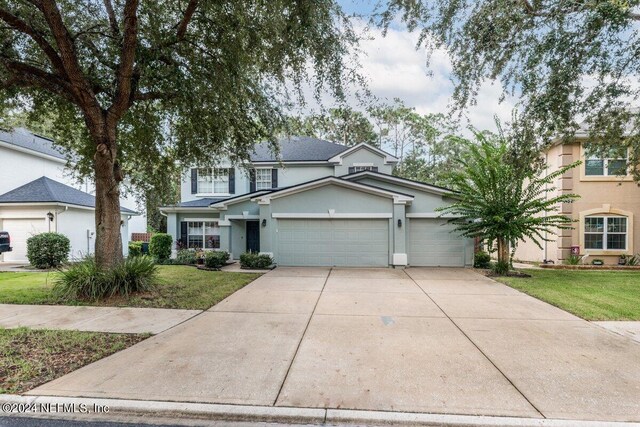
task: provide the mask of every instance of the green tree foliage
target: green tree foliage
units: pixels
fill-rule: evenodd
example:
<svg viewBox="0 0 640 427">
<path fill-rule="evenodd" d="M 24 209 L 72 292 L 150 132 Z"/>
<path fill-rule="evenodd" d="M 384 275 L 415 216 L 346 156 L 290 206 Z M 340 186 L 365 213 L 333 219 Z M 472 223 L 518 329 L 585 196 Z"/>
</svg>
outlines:
<svg viewBox="0 0 640 427">
<path fill-rule="evenodd" d="M 302 136 L 308 136 L 328 140 L 349 146 L 353 146 L 362 143 L 377 145 L 377 136 L 371 123 L 363 113 L 347 107 L 329 109 L 326 114 L 314 114 L 303 117 L 291 117 L 287 124 L 285 133 L 289 135 Z"/>
<path fill-rule="evenodd" d="M 348 20 L 334 0 L 306 2 L 283 0 L 260 2 L 234 0 L 198 1 L 105 0 L 101 1 L 49 0 L 28 1 L 0 0 L 0 111 L 19 108 L 27 110 L 32 118 L 53 115 L 54 138 L 62 148 L 77 155 L 77 173 L 94 179 L 96 186 L 96 261 L 99 266 L 112 266 L 122 260 L 119 195 L 125 176 L 137 188 L 162 187 L 184 163 L 213 162 L 220 155 L 231 155 L 231 161 L 247 159 L 255 141 L 271 139 L 284 122 L 283 106 L 289 104 L 287 85 L 292 82 L 299 96 L 301 85 L 310 79 L 317 97 L 325 90 L 339 99 L 344 97 L 344 83 L 357 74 L 346 59 L 357 39 Z"/>
<path fill-rule="evenodd" d="M 399 18 L 412 30 L 421 30 L 420 42 L 431 52 L 436 48 L 446 48 L 452 58 L 455 83 L 454 101 L 459 108 L 475 104 L 479 87 L 484 81 L 500 79 L 506 94 L 514 94 L 520 98 L 523 117 L 544 142 L 553 135 L 570 135 L 577 129 L 579 120 L 585 118 L 587 127 L 603 148 L 622 143 L 633 148 L 633 162 L 638 163 L 640 150 L 640 110 L 627 108 L 640 98 L 640 17 L 638 0 L 577 1 L 573 0 L 481 0 L 467 1 L 447 0 L 439 1 L 423 0 L 417 1 L 391 0 L 385 4 L 385 9 L 373 19 L 385 28 Z"/>
<path fill-rule="evenodd" d="M 459 192 L 457 200 L 449 206 L 439 209 L 441 213 L 455 216 L 449 221 L 455 224 L 457 232 L 466 237 L 483 239 L 490 247 L 497 246 L 499 265 L 509 265 L 509 247 L 515 250 L 518 242 L 527 239 L 542 247 L 541 242 L 549 240 L 548 234 L 555 234 L 554 230 L 571 228 L 571 218 L 558 213 L 560 204 L 573 202 L 578 196 L 571 194 L 559 194 L 554 184 L 561 175 L 580 163 L 577 162 L 554 171 L 549 171 L 541 167 L 532 167 L 530 163 L 521 164 L 513 159 L 520 141 L 515 141 L 501 130 L 497 135 L 476 132 L 476 144 L 469 144 L 466 154 L 457 160 L 460 169 L 451 173 L 450 182 L 455 190 Z"/>
</svg>

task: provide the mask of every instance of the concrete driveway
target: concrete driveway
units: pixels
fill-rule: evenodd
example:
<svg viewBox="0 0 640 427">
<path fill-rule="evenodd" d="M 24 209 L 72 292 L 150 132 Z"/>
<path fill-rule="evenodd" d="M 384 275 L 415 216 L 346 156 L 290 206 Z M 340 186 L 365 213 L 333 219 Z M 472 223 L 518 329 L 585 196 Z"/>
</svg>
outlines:
<svg viewBox="0 0 640 427">
<path fill-rule="evenodd" d="M 380 269 L 279 268 L 263 276 L 209 310 L 180 325 L 121 352 L 33 390 L 29 394 L 285 406 L 335 408 L 574 419 L 640 421 L 640 344 L 580 319 L 468 270 L 415 268 L 404 270 Z"/>
</svg>

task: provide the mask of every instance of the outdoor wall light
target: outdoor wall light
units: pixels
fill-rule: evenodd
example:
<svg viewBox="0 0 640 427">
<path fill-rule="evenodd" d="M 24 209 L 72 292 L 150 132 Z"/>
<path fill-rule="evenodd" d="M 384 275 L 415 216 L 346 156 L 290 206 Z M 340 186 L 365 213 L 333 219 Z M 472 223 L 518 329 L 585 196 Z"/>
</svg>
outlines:
<svg viewBox="0 0 640 427">
<path fill-rule="evenodd" d="M 397 223 L 399 228 L 402 227 L 402 220 L 400 219 L 398 219 Z"/>
<path fill-rule="evenodd" d="M 51 212 L 49 212 L 46 214 L 48 219 L 52 222 L 54 219 L 54 214 Z"/>
<path fill-rule="evenodd" d="M 266 219 L 263 219 L 261 225 L 262 223 L 262 227 L 266 227 L 267 222 Z"/>
</svg>

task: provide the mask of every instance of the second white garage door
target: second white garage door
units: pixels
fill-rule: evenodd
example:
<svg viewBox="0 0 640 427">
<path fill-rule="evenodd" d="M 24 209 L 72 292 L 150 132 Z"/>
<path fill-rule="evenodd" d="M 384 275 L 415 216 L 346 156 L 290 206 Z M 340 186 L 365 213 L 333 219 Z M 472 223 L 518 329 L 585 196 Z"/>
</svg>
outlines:
<svg viewBox="0 0 640 427">
<path fill-rule="evenodd" d="M 7 252 L 3 253 L 5 262 L 27 262 L 27 239 L 34 235 L 42 233 L 47 231 L 46 227 L 46 223 L 44 219 L 3 219 L 1 227 L 3 231 L 9 231 L 11 239 L 12 252 Z"/>
<path fill-rule="evenodd" d="M 408 248 L 408 260 L 410 266 L 437 266 L 460 267 L 465 266 L 465 239 L 461 237 L 456 233 L 452 232 L 453 226 L 448 224 L 446 220 L 438 219 L 415 219 L 410 219 L 409 225 Z"/>
<path fill-rule="evenodd" d="M 276 264 L 285 266 L 389 266 L 389 219 L 282 219 L 278 221 Z"/>
</svg>

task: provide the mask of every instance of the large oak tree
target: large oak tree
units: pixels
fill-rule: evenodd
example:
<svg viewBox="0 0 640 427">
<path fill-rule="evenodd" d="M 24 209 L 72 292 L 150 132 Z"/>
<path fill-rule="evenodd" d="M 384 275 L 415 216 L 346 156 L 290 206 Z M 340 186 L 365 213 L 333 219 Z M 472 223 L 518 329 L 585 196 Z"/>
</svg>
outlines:
<svg viewBox="0 0 640 427">
<path fill-rule="evenodd" d="M 96 189 L 96 260 L 101 267 L 110 267 L 122 259 L 119 198 L 123 179 L 139 187 L 158 185 L 172 175 L 176 167 L 190 162 L 213 163 L 218 155 L 229 155 L 234 161 L 247 158 L 255 142 L 272 137 L 283 124 L 283 108 L 291 97 L 285 88 L 300 88 L 310 74 L 316 91 L 326 88 L 339 98 L 343 96 L 343 81 L 355 72 L 347 60 L 356 38 L 347 19 L 333 0 L 218 0 L 214 1 L 182 0 L 0 0 L 0 109 L 27 108 L 31 116 L 52 118 L 58 143 L 75 157 L 78 173 L 93 178 Z"/>
<path fill-rule="evenodd" d="M 444 47 L 452 58 L 453 76 L 456 83 L 454 99 L 459 108 L 476 103 L 479 88 L 484 82 L 498 80 L 503 84 L 505 95 L 515 95 L 519 101 L 520 119 L 534 128 L 540 142 L 547 142 L 554 135 L 571 136 L 581 121 L 585 121 L 596 141 L 606 146 L 621 142 L 632 148 L 635 163 L 640 162 L 640 109 L 636 108 L 640 97 L 640 0 L 390 0 L 375 18 L 385 28 L 399 18 L 411 29 L 422 32 L 421 44 L 429 49 Z"/>
</svg>

